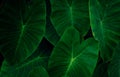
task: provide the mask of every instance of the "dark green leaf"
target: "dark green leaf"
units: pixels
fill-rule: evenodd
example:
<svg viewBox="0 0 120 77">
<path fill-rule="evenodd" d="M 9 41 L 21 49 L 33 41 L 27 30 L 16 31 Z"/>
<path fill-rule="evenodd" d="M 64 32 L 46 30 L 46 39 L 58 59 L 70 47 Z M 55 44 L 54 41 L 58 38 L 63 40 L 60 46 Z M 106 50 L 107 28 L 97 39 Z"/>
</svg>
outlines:
<svg viewBox="0 0 120 77">
<path fill-rule="evenodd" d="M 85 35 L 89 29 L 89 21 L 88 6 L 88 0 L 50 0 L 51 2 L 52 11 L 51 18 L 53 24 L 57 32 L 60 36 L 64 33 L 65 29 L 71 26 L 73 26 L 83 35 Z"/>
<path fill-rule="evenodd" d="M 48 75 L 44 67 L 42 67 L 43 61 L 45 58 L 41 57 L 36 57 L 38 58 L 34 58 L 34 59 L 20 64 L 16 66 L 12 66 L 7 63 L 8 62 L 4 61 L 0 72 L 0 77 L 48 77 Z"/>
<path fill-rule="evenodd" d="M 49 77 L 49 76 L 46 70 L 42 67 L 38 67 L 36 68 L 35 68 L 31 71 L 30 72 L 29 77 Z"/>
<path fill-rule="evenodd" d="M 45 1 L 43 0 L 31 0 L 31 2 L 29 3 L 25 1 L 27 0 L 6 0 L 6 2 L 3 8 L 4 10 L 4 12 L 0 14 L 0 45 L 1 51 L 0 51 L 4 56 L 5 59 L 12 65 L 12 64 L 16 64 L 23 61 L 24 60 L 28 57 L 35 51 L 39 44 L 43 36 L 45 29 L 45 21 L 46 17 L 45 10 Z"/>
<path fill-rule="evenodd" d="M 51 22 L 50 18 L 51 12 L 51 7 L 50 0 L 46 0 L 46 5 L 47 9 L 46 7 L 47 12 L 46 10 L 47 14 L 46 19 L 46 26 L 45 37 L 48 41 L 54 45 L 57 45 L 55 44 L 59 41 L 60 37 L 56 31 L 56 30 Z"/>
<path fill-rule="evenodd" d="M 49 18 L 47 18 L 47 22 L 46 27 L 45 37 L 51 44 L 56 45 L 60 38 L 60 37 L 56 31 Z"/>
<path fill-rule="evenodd" d="M 103 61 L 101 57 L 100 56 L 99 54 L 98 62 L 95 69 L 92 77 L 108 77 L 108 70 L 107 72 L 108 68 L 109 62 L 105 62 L 107 63 L 103 62 Z"/>
<path fill-rule="evenodd" d="M 91 77 L 97 62 L 98 54 L 98 43 L 92 38 L 89 39 L 84 41 L 81 44 L 81 40 L 79 32 L 75 29 L 75 28 L 71 27 L 67 29 L 66 30 L 60 40 L 55 47 L 50 58 L 49 64 L 50 74 L 51 77 Z"/>
<path fill-rule="evenodd" d="M 113 57 L 111 63 L 110 63 L 108 71 L 109 77 L 120 77 L 120 44 L 115 48 Z"/>
<path fill-rule="evenodd" d="M 113 51 L 114 48 L 117 44 L 119 40 L 120 42 L 120 0 L 90 0 L 89 8 L 90 14 L 91 25 L 93 33 L 93 35 L 97 41 L 98 40 L 100 43 L 100 47 L 101 57 L 102 57 L 104 61 L 109 61 L 111 58 Z"/>
</svg>

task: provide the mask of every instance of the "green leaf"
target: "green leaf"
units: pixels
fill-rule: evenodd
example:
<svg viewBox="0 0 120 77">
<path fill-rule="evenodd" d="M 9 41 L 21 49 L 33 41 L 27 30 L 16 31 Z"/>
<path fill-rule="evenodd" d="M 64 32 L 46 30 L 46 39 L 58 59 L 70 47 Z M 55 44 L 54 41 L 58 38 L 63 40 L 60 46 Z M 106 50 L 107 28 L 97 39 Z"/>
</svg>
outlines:
<svg viewBox="0 0 120 77">
<path fill-rule="evenodd" d="M 48 53 L 45 53 L 45 51 L 49 52 L 51 50 L 45 46 L 44 40 L 42 40 L 42 41 L 35 52 L 25 60 L 23 61 L 25 62 L 22 62 L 16 65 L 11 65 L 7 63 L 9 62 L 4 61 L 2 65 L 2 68 L 0 72 L 0 77 L 48 77 L 48 75 L 46 71 L 48 68 L 48 61 L 49 57 Z M 49 50 L 46 50 L 47 49 Z M 14 73 L 16 74 L 13 74 Z"/>
<path fill-rule="evenodd" d="M 108 64 L 104 63 L 100 63 L 96 68 L 94 73 L 92 77 L 108 77 L 108 71 L 107 70 Z"/>
<path fill-rule="evenodd" d="M 27 62 L 22 63 L 16 66 L 12 66 L 10 65 L 5 61 L 3 62 L 2 67 L 0 73 L 0 77 L 49 77 L 47 72 L 44 67 L 42 67 L 43 62 L 44 58 L 42 57 L 36 57 L 36 58 Z"/>
<path fill-rule="evenodd" d="M 4 10 L 4 12 L 0 14 L 0 44 L 1 52 L 8 63 L 12 65 L 12 64 L 16 64 L 23 61 L 28 57 L 35 51 L 39 44 L 42 38 L 45 31 L 45 22 L 46 18 L 45 9 L 45 1 L 43 0 L 33 0 L 30 2 L 26 2 L 26 0 L 15 0 L 9 1 L 11 0 L 6 0 L 6 2 L 3 8 Z"/>
<path fill-rule="evenodd" d="M 110 60 L 113 52 L 114 47 L 117 45 L 118 41 L 120 41 L 120 0 L 109 0 L 111 1 L 107 0 L 90 0 L 89 7 L 90 15 L 91 25 L 93 33 L 93 35 L 97 41 L 98 40 L 100 43 L 100 50 L 101 54 L 100 52 L 102 58 L 103 58 L 104 61 L 106 61 Z"/>
<path fill-rule="evenodd" d="M 98 43 L 92 38 L 89 39 L 84 41 L 81 44 L 81 39 L 79 35 L 79 33 L 75 28 L 71 27 L 67 29 L 66 30 L 60 40 L 55 47 L 50 57 L 49 64 L 50 76 L 53 77 L 91 77 L 97 62 L 98 54 Z"/>
<path fill-rule="evenodd" d="M 103 62 L 102 57 L 101 59 L 100 54 L 98 60 L 98 61 L 95 69 L 92 77 L 108 77 L 108 70 L 107 72 L 108 68 L 109 62 Z"/>
<path fill-rule="evenodd" d="M 88 4 L 88 0 L 50 0 L 51 4 L 52 13 L 51 14 L 51 19 L 54 26 L 58 34 L 61 36 L 68 27 L 73 26 L 83 35 L 85 35 L 89 29 L 90 25 L 89 27 L 89 14 L 87 13 L 89 13 L 88 9 L 89 11 Z"/>
<path fill-rule="evenodd" d="M 117 44 L 119 45 L 115 48 L 113 57 L 111 63 L 110 63 L 108 71 L 109 77 L 120 77 L 120 44 Z"/>
<path fill-rule="evenodd" d="M 51 13 L 51 9 L 50 0 L 46 0 L 46 8 L 47 6 L 46 11 L 47 15 L 46 18 L 46 26 L 45 37 L 49 42 L 55 46 L 59 40 L 60 38 L 60 37 L 56 31 L 56 30 L 51 22 L 50 17 Z"/>
<path fill-rule="evenodd" d="M 39 67 L 35 68 L 30 72 L 29 77 L 49 77 L 49 76 L 46 70 L 42 67 Z"/>
<path fill-rule="evenodd" d="M 48 17 L 46 21 L 47 21 L 46 27 L 45 36 L 45 37 L 49 42 L 55 46 L 59 40 L 60 38 L 60 37 L 56 31 L 56 30 L 52 24 L 49 18 Z"/>
</svg>

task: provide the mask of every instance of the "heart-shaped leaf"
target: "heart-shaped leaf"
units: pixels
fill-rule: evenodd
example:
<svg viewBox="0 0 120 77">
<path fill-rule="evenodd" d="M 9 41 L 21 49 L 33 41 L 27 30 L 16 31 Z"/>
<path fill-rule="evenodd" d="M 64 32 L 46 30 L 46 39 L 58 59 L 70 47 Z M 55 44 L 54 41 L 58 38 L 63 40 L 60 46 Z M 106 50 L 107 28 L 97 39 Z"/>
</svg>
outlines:
<svg viewBox="0 0 120 77">
<path fill-rule="evenodd" d="M 90 14 L 91 25 L 93 33 L 93 35 L 97 41 L 98 40 L 100 42 L 100 46 L 101 56 L 104 60 L 105 61 L 111 60 L 109 59 L 111 58 L 113 51 L 114 48 L 117 44 L 119 40 L 120 42 L 120 0 L 90 0 L 89 8 Z"/>
<path fill-rule="evenodd" d="M 9 1 L 11 0 L 6 0 L 4 7 L 3 8 L 4 10 L 5 11 L 0 14 L 0 45 L 1 51 L 0 51 L 4 56 L 4 57 L 8 63 L 13 64 L 18 64 L 16 63 L 21 62 L 31 55 L 36 49 L 38 46 L 43 36 L 45 28 L 45 21 L 46 17 L 45 10 L 45 0 L 30 0 L 32 1 L 24 0 L 15 0 Z"/>
<path fill-rule="evenodd" d="M 120 44 L 117 44 L 119 45 L 115 48 L 112 60 L 109 66 L 108 73 L 109 77 L 120 77 Z"/>
<path fill-rule="evenodd" d="M 98 43 L 92 38 L 86 40 L 81 43 L 80 38 L 81 40 L 79 32 L 75 29 L 75 28 L 71 27 L 67 29 L 66 30 L 60 40 L 55 47 L 53 51 L 51 56 L 50 57 L 49 63 L 50 75 L 52 77 L 91 77 L 97 62 L 98 54 Z"/>
<path fill-rule="evenodd" d="M 16 66 L 10 66 L 5 60 L 3 63 L 0 73 L 0 77 L 49 77 L 47 72 L 44 67 L 42 67 L 43 62 L 44 58 L 40 57 L 38 57 L 34 59 L 27 62 L 25 62 Z"/>
<path fill-rule="evenodd" d="M 71 26 L 73 26 L 83 35 L 85 35 L 89 29 L 89 16 L 88 12 L 89 14 L 88 9 L 89 9 L 88 6 L 88 0 L 50 0 L 52 9 L 51 19 L 54 26 L 57 32 L 60 36 L 64 33 L 65 29 Z"/>
</svg>

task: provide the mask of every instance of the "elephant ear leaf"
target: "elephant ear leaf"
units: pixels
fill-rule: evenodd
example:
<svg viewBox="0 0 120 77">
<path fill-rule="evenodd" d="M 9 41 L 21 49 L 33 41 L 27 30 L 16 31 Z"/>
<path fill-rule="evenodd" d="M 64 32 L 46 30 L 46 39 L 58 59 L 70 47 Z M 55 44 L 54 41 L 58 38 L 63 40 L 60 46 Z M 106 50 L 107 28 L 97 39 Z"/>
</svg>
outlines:
<svg viewBox="0 0 120 77">
<path fill-rule="evenodd" d="M 118 44 L 114 51 L 114 54 L 110 64 L 109 63 L 108 73 L 109 77 L 120 77 L 120 44 Z"/>
<path fill-rule="evenodd" d="M 90 20 L 93 34 L 96 40 L 98 40 L 100 43 L 100 51 L 101 57 L 102 57 L 104 61 L 106 61 L 110 60 L 111 57 L 113 52 L 114 47 L 117 45 L 118 41 L 120 41 L 120 0 L 109 0 L 111 1 L 107 0 L 90 0 L 89 6 L 90 16 Z"/>
<path fill-rule="evenodd" d="M 15 0 L 9 1 L 11 0 L 6 0 L 5 5 L 3 7 L 4 11 L 0 14 L 0 44 L 1 52 L 8 63 L 12 65 L 12 64 L 16 64 L 23 61 L 24 60 L 28 57 L 35 51 L 39 44 L 43 36 L 45 28 L 45 22 L 46 18 L 45 9 L 45 1 L 43 0 L 31 0 L 30 2 L 27 0 Z"/>
<path fill-rule="evenodd" d="M 90 26 L 89 25 L 89 19 L 88 8 L 89 10 L 88 5 L 88 0 L 50 0 L 51 4 L 52 13 L 51 14 L 51 19 L 52 23 L 54 26 L 57 32 L 60 36 L 64 33 L 65 29 L 66 29 L 71 26 L 73 26 L 83 35 L 85 35 L 87 32 Z"/>
<path fill-rule="evenodd" d="M 94 69 L 96 65 L 98 56 L 98 43 L 92 38 L 86 40 L 81 43 L 79 33 L 76 29 L 72 27 L 71 29 L 71 27 L 67 29 L 66 30 L 60 40 L 55 47 L 50 57 L 49 63 L 48 65 L 50 72 L 51 73 L 49 73 L 51 77 L 91 77 Z"/>
<path fill-rule="evenodd" d="M 44 69 L 46 68 L 41 67 L 37 67 L 35 68 L 31 71 L 30 72 L 29 77 L 49 77 L 49 76 L 46 70 Z"/>
<path fill-rule="evenodd" d="M 12 66 L 10 65 L 5 61 L 3 62 L 2 67 L 0 73 L 0 77 L 49 77 L 47 72 L 43 66 L 42 67 L 43 61 L 44 59 L 41 57 L 36 57 L 36 58 L 27 62 L 25 62 L 21 64 L 16 66 Z"/>
</svg>

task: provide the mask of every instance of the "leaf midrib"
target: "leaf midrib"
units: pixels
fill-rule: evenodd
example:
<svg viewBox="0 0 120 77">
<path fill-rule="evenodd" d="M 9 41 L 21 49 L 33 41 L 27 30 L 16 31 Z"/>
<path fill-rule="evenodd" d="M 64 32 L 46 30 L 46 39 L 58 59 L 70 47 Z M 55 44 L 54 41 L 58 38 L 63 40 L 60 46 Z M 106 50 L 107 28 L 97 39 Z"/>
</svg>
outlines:
<svg viewBox="0 0 120 77">
<path fill-rule="evenodd" d="M 88 44 L 81 49 L 80 48 L 81 52 L 79 54 L 74 57 L 73 54 L 74 56 L 73 44 L 72 42 L 72 50 L 71 55 L 71 59 L 67 68 L 66 73 L 65 71 L 65 75 L 66 77 L 68 73 L 71 66 L 72 66 L 73 62 L 75 62 L 77 58 L 81 56 L 84 52 L 84 50 L 90 45 Z M 81 44 L 82 44 L 82 43 L 81 42 Z"/>
<path fill-rule="evenodd" d="M 19 47 L 22 40 L 22 38 L 25 32 L 25 29 L 32 16 L 31 14 L 28 19 L 24 24 L 22 13 L 22 9 L 20 7 L 20 18 L 21 22 L 20 27 L 21 25 L 20 34 L 18 38 L 18 41 L 16 46 L 16 50 L 14 51 L 17 51 Z M 30 13 L 33 14 L 33 13 L 34 12 Z"/>
<path fill-rule="evenodd" d="M 20 43 L 24 34 L 25 29 L 26 25 L 22 25 L 21 29 L 20 34 L 17 45 L 16 50 L 17 51 L 20 45 Z"/>
<path fill-rule="evenodd" d="M 103 39 L 101 40 L 98 38 L 96 38 L 97 40 L 102 42 L 104 44 L 105 37 L 104 34 L 105 34 L 104 29 L 103 23 L 104 19 L 103 20 L 104 16 L 101 20 L 101 18 L 98 19 L 99 23 L 100 34 L 103 36 L 101 38 Z M 89 0 L 89 16 L 91 16 L 91 2 Z M 97 1 L 99 0 L 95 0 L 97 4 L 96 3 L 97 7 L 101 8 L 99 7 L 101 6 L 100 3 Z M 95 37 L 94 33 L 93 31 L 93 34 Z M 94 7 L 95 7 L 95 6 L 94 5 Z M 95 9 L 94 8 L 94 10 L 95 10 Z M 100 16 L 100 15 L 99 14 L 99 16 Z M 98 25 L 97 24 L 97 26 L 98 26 Z"/>
<path fill-rule="evenodd" d="M 71 25 L 74 26 L 73 23 L 74 22 L 73 17 L 73 11 L 72 13 L 73 9 L 71 5 L 69 8 L 70 12 L 70 15 Z"/>
<path fill-rule="evenodd" d="M 73 1 L 70 2 L 70 4 L 67 0 L 66 4 L 67 2 L 69 12 L 71 24 L 71 26 L 74 26 L 73 13 L 73 6 L 72 5 Z"/>
</svg>

